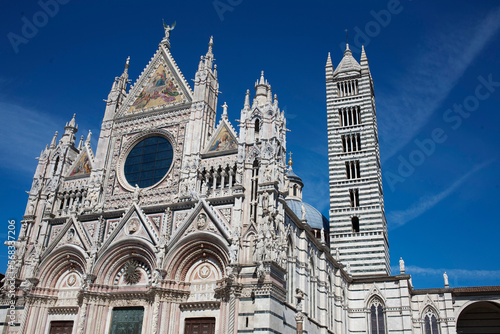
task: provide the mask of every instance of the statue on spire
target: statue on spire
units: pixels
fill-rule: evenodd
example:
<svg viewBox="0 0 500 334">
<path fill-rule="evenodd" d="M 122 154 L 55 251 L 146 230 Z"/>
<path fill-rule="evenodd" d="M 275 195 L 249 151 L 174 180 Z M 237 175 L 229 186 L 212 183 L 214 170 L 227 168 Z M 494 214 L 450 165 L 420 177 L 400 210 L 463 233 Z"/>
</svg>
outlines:
<svg viewBox="0 0 500 334">
<path fill-rule="evenodd" d="M 170 35 L 170 31 L 174 30 L 174 29 L 176 25 L 176 21 L 170 26 L 171 25 L 167 25 L 163 20 L 163 26 L 165 33 L 165 38 L 168 42 L 169 41 Z"/>
</svg>

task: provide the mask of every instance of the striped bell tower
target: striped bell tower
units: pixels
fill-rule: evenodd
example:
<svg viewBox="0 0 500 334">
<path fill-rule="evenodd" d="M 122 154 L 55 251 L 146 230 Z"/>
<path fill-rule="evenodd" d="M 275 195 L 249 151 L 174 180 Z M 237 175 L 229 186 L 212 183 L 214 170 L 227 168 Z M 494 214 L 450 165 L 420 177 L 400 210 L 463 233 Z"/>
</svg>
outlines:
<svg viewBox="0 0 500 334">
<path fill-rule="evenodd" d="M 363 46 L 360 63 L 356 62 L 347 43 L 343 58 L 335 70 L 329 53 L 326 67 L 327 112 L 329 159 L 330 214 L 330 240 L 331 250 L 346 267 L 353 276 L 376 275 L 390 275 L 389 249 L 383 195 L 375 103 L 372 79 L 367 58 Z"/>
</svg>

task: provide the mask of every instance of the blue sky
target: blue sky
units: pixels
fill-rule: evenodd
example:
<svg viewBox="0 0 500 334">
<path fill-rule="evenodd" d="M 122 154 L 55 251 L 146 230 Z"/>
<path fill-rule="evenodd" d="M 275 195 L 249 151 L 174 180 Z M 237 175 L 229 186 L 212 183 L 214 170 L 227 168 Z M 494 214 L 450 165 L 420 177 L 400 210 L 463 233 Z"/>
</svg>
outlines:
<svg viewBox="0 0 500 334">
<path fill-rule="evenodd" d="M 126 57 L 131 56 L 130 75 L 134 82 L 154 54 L 163 35 L 162 20 L 178 23 L 171 35 L 172 53 L 188 81 L 194 78 L 200 55 L 205 55 L 210 34 L 214 36 L 214 50 L 220 81 L 219 106 L 227 101 L 230 121 L 238 120 L 246 89 L 252 89 L 262 69 L 287 116 L 288 150 L 294 152 L 294 171 L 305 180 L 304 199 L 328 216 L 328 176 L 324 65 L 329 51 L 335 66 L 341 61 L 346 28 L 354 55 L 358 60 L 361 44 L 365 45 L 375 86 L 385 200 L 392 264 L 396 269 L 400 256 L 404 258 L 415 288 L 443 287 L 442 273 L 447 270 L 451 286 L 500 285 L 500 255 L 498 251 L 500 182 L 499 162 L 500 48 L 500 4 L 496 1 L 324 1 L 252 1 L 248 0 L 192 1 L 60 1 L 59 8 L 50 7 L 51 15 L 40 14 L 44 7 L 38 1 L 24 1 L 2 2 L 0 14 L 0 160 L 3 210 L 0 215 L 0 238 L 6 238 L 8 219 L 21 220 L 39 153 L 50 141 L 55 131 L 63 131 L 64 124 L 76 113 L 79 126 L 78 138 L 92 129 L 94 150 L 105 107 L 104 103 L 114 78 L 121 74 Z M 4 246 L 0 250 L 0 269 L 5 271 L 6 251 Z M 39 24 L 35 30 L 23 29 L 27 22 Z"/>
</svg>

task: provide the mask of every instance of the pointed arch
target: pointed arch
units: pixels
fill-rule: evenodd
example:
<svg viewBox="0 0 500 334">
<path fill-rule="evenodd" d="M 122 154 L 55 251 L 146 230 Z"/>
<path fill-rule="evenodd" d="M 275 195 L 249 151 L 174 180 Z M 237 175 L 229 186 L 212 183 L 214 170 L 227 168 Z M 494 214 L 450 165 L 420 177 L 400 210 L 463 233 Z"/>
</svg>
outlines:
<svg viewBox="0 0 500 334">
<path fill-rule="evenodd" d="M 369 334 L 387 334 L 386 328 L 385 305 L 382 299 L 379 295 L 373 295 L 369 300 L 367 307 L 368 309 L 368 324 Z"/>
<path fill-rule="evenodd" d="M 424 309 L 422 313 L 423 329 L 423 333 L 426 334 L 438 334 L 440 333 L 439 322 L 439 314 L 437 310 L 432 306 L 431 305 L 427 305 Z"/>
</svg>

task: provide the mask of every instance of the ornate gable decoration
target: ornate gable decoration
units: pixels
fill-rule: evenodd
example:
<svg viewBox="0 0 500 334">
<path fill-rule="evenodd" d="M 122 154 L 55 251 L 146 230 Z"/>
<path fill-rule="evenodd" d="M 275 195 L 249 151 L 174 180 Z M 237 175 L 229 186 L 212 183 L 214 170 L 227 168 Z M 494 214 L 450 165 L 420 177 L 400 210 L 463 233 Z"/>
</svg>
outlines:
<svg viewBox="0 0 500 334">
<path fill-rule="evenodd" d="M 83 226 L 81 222 L 77 220 L 75 216 L 71 216 L 68 220 L 62 227 L 56 226 L 57 231 L 51 240 L 48 246 L 42 255 L 42 259 L 46 257 L 56 248 L 61 247 L 65 245 L 72 245 L 77 246 L 81 248 L 85 251 L 89 251 L 93 244 L 92 239 L 87 235 L 87 231 Z"/>
<path fill-rule="evenodd" d="M 171 247 L 188 234 L 196 232 L 210 232 L 222 236 L 228 243 L 231 236 L 231 232 L 228 225 L 217 210 L 212 207 L 202 198 L 195 207 L 189 214 L 185 220 L 177 229 L 173 234 L 170 240 L 169 247 Z"/>
<path fill-rule="evenodd" d="M 174 104 L 177 102 L 183 102 L 182 92 L 179 91 L 177 80 L 172 75 L 169 70 L 168 73 L 162 63 L 160 64 L 152 76 L 148 80 L 141 92 L 129 108 L 128 113 L 132 113 L 142 109 L 146 109 L 163 105 Z"/>
<path fill-rule="evenodd" d="M 159 237 L 158 232 L 151 221 L 136 203 L 132 203 L 134 204 L 129 208 L 120 221 L 114 222 L 112 228 L 108 229 L 108 234 L 99 252 L 99 256 L 114 243 L 124 239 L 134 238 L 141 239 L 154 247 L 159 241 Z"/>
<path fill-rule="evenodd" d="M 133 87 L 131 87 L 130 92 L 127 97 L 118 114 L 119 116 L 124 116 L 189 103 L 192 101 L 192 91 L 171 55 L 169 50 L 160 44 L 160 48 L 140 76 Z"/>
<path fill-rule="evenodd" d="M 206 156 L 231 154 L 232 153 L 236 153 L 238 149 L 238 141 L 236 136 L 234 132 L 229 125 L 225 121 L 221 121 L 214 134 L 209 142 L 209 144 L 205 150 L 204 155 Z"/>
<path fill-rule="evenodd" d="M 90 175 L 92 168 L 92 163 L 86 148 L 82 150 L 82 151 L 79 155 L 70 169 L 70 171 L 68 175 L 69 178 L 84 177 Z"/>
</svg>

